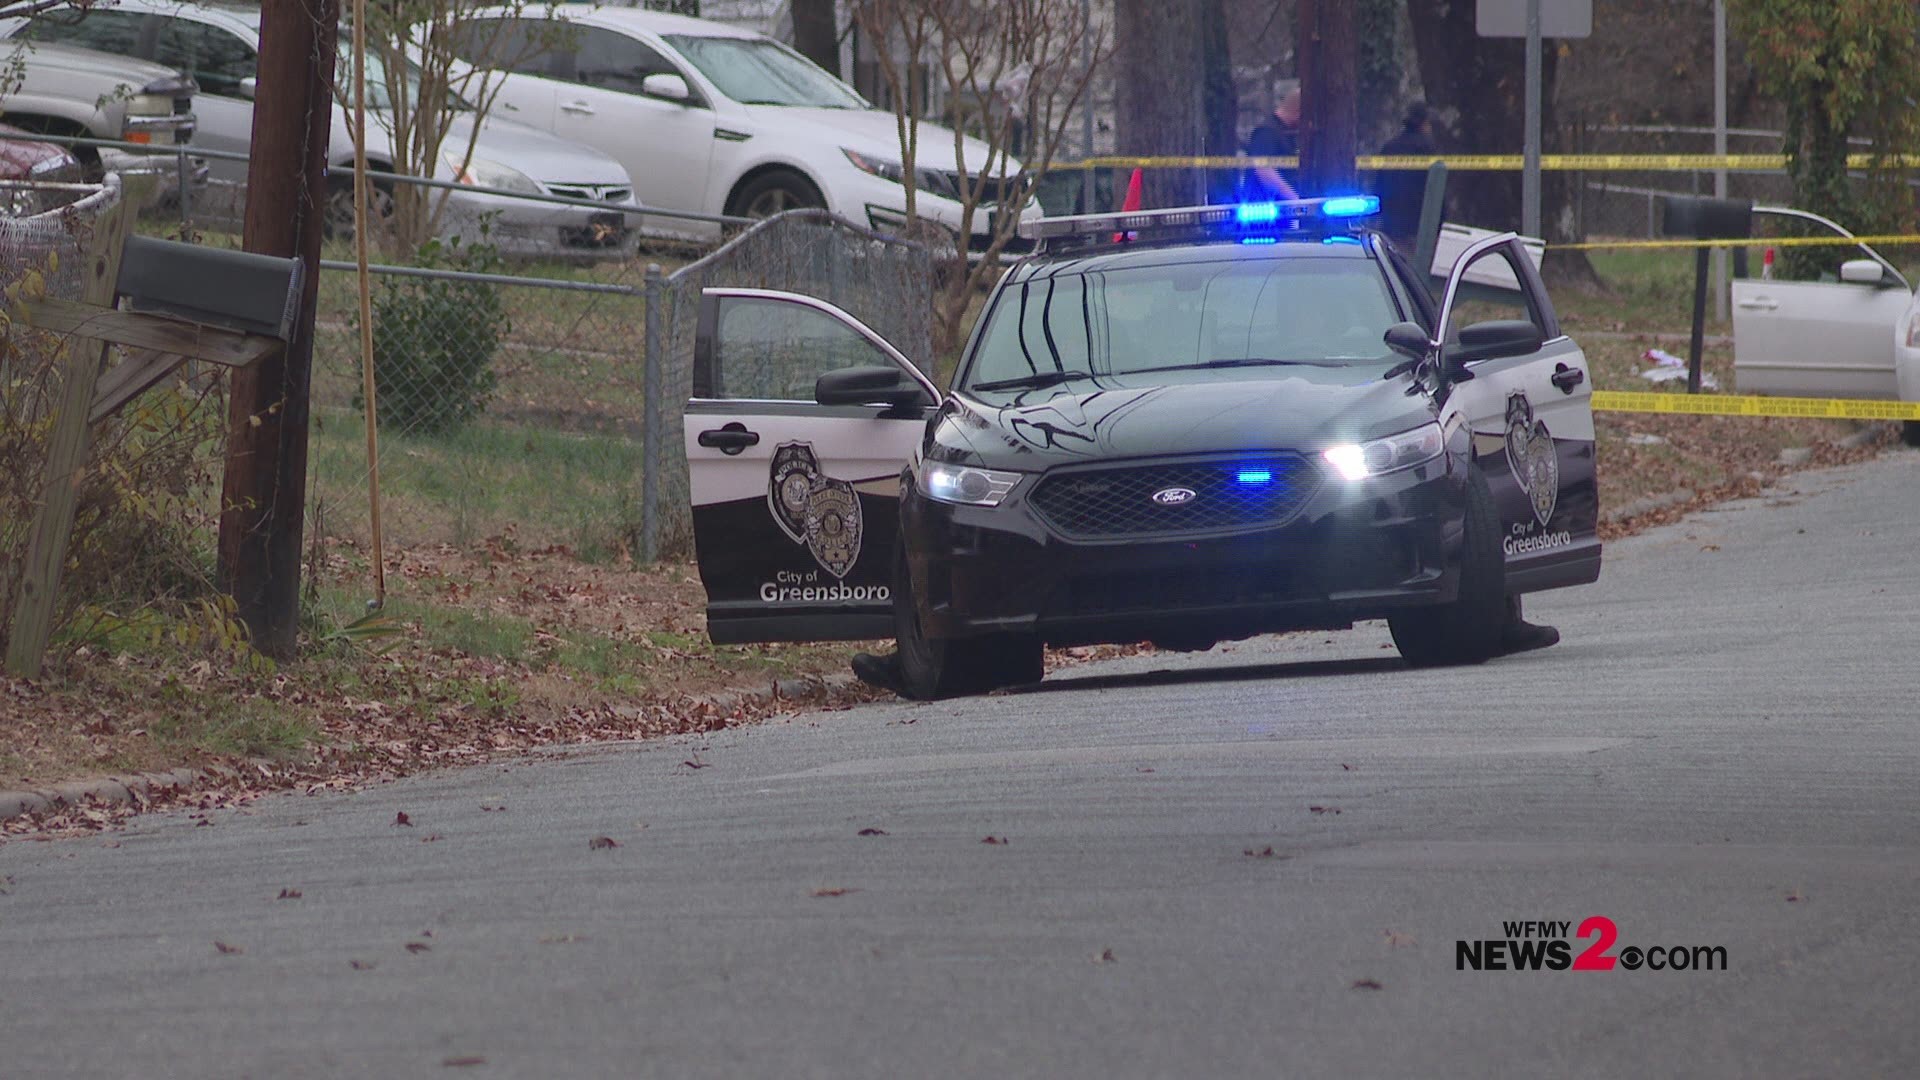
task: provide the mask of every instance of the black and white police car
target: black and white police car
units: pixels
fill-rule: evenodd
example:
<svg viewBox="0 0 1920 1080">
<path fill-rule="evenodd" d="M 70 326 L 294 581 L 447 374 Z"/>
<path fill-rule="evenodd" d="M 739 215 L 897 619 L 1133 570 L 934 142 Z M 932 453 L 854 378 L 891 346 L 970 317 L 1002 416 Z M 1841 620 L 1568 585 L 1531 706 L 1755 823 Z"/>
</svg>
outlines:
<svg viewBox="0 0 1920 1080">
<path fill-rule="evenodd" d="M 1512 233 L 1486 238 L 1462 254 L 1436 307 L 1424 277 L 1362 221 L 1378 202 L 1361 196 L 1047 219 L 1029 226 L 1039 246 L 994 288 L 947 393 L 890 344 L 844 312 L 809 296 L 749 289 L 710 288 L 703 299 L 685 432 L 699 569 L 709 596 L 709 632 L 715 643 L 895 637 L 905 692 L 926 698 L 1039 680 L 1043 646 L 1146 641 L 1187 650 L 1270 631 L 1340 628 L 1382 617 L 1412 666 L 1476 663 L 1498 654 L 1513 595 L 1595 581 L 1601 565 L 1590 387 L 1584 354 L 1561 330 L 1535 268 Z M 1495 259 L 1516 284 L 1509 318 L 1477 319 L 1462 276 Z"/>
</svg>

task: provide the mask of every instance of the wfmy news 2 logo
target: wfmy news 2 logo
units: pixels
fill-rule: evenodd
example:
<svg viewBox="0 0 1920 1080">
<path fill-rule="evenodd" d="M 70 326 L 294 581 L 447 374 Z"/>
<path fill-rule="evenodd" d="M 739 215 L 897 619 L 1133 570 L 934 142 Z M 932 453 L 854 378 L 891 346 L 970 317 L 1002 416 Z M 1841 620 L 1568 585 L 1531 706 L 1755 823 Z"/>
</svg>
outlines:
<svg viewBox="0 0 1920 1080">
<path fill-rule="evenodd" d="M 1503 939 L 1460 940 L 1456 941 L 1456 970 L 1493 971 L 1638 971 L 1707 971 L 1728 969 L 1728 954 L 1725 945 L 1659 945 L 1644 947 L 1629 945 L 1614 951 L 1619 935 L 1613 919 L 1595 915 L 1582 920 L 1575 931 L 1570 921 L 1503 921 Z M 1585 947 L 1575 952 L 1575 942 L 1586 942 Z"/>
</svg>

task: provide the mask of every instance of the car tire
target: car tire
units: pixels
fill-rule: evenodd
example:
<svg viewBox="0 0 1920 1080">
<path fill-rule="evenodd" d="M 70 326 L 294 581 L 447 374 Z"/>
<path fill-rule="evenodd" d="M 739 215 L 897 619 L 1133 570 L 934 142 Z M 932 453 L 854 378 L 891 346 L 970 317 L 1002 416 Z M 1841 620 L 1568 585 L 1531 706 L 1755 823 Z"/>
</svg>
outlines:
<svg viewBox="0 0 1920 1080">
<path fill-rule="evenodd" d="M 1903 421 L 1901 436 L 1903 444 L 1910 447 L 1920 447 L 1920 422 L 1912 421 Z"/>
<path fill-rule="evenodd" d="M 1392 637 L 1406 663 L 1415 668 L 1478 664 L 1498 654 L 1507 611 L 1504 582 L 1504 556 L 1499 543 L 1499 520 L 1487 481 L 1479 469 L 1470 468 L 1459 581 L 1454 602 L 1407 611 L 1388 620 Z"/>
<path fill-rule="evenodd" d="M 961 639 L 928 638 L 921 623 L 903 550 L 896 557 L 893 592 L 895 627 L 902 687 L 905 696 L 923 701 L 986 692 L 1002 687 L 1037 682 L 1043 677 L 1043 646 L 1036 634 L 997 634 Z"/>
<path fill-rule="evenodd" d="M 350 171 L 346 176 L 329 179 L 324 219 L 324 235 L 326 239 L 348 241 L 354 238 L 355 202 L 353 178 Z M 370 182 L 368 193 L 368 213 L 382 222 L 390 221 L 394 212 L 393 188 L 390 182 L 375 179 Z M 380 235 L 379 229 L 372 236 L 377 239 Z"/>
<path fill-rule="evenodd" d="M 825 198 L 811 182 L 798 173 L 781 170 L 762 174 L 749 181 L 738 190 L 732 200 L 730 213 L 746 218 L 764 219 L 789 210 L 826 207 Z"/>
</svg>

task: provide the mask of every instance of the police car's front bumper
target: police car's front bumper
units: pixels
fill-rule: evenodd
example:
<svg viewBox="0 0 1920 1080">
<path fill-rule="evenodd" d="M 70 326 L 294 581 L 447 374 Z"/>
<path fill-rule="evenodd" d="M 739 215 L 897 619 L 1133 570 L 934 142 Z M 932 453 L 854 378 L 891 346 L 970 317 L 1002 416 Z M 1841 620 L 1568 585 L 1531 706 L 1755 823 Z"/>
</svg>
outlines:
<svg viewBox="0 0 1920 1080">
<path fill-rule="evenodd" d="M 1326 475 L 1304 506 L 1281 524 L 1203 536 L 1136 536 L 1096 541 L 1068 539 L 1050 526 L 1026 498 L 1035 489 L 1031 478 L 999 507 L 939 503 L 909 489 L 901 516 L 916 600 L 928 636 L 949 639 L 1001 632 L 1037 633 L 1054 645 L 1152 640 L 1201 643 L 1293 629 L 1337 628 L 1409 607 L 1451 601 L 1457 590 L 1457 556 L 1463 533 L 1465 490 L 1461 469 L 1443 457 L 1422 466 L 1354 482 Z"/>
</svg>

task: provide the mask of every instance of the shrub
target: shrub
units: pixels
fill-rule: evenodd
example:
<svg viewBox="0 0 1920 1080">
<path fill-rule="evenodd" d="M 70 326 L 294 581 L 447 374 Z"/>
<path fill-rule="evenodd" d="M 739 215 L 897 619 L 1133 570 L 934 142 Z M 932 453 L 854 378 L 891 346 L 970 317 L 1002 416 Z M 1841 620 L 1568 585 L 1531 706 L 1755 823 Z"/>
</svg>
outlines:
<svg viewBox="0 0 1920 1080">
<path fill-rule="evenodd" d="M 497 382 L 492 363 L 510 324 L 498 287 L 482 282 L 387 275 L 377 281 L 372 303 L 374 368 L 378 421 L 384 429 L 415 434 L 440 434 L 461 427 L 484 412 Z M 420 249 L 415 266 L 484 273 L 499 266 L 497 254 L 489 244 L 463 245 L 456 239 L 447 242 L 431 241 Z M 356 394 L 355 405 L 364 410 L 365 400 Z"/>
</svg>

